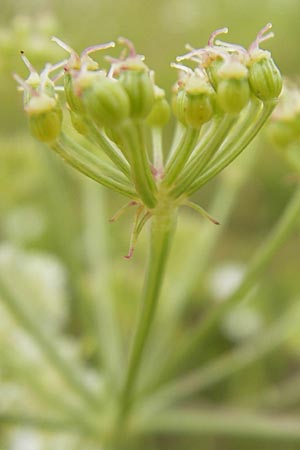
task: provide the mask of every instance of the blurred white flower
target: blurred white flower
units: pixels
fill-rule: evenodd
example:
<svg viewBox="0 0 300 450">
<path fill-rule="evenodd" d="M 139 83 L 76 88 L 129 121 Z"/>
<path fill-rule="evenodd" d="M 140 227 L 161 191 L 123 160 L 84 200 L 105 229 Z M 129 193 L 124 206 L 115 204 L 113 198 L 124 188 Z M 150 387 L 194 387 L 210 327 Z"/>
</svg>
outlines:
<svg viewBox="0 0 300 450">
<path fill-rule="evenodd" d="M 9 433 L 7 439 L 7 450 L 77 450 L 81 449 L 88 450 L 101 450 L 100 446 L 89 445 L 86 440 L 83 441 L 77 434 L 49 434 L 25 428 L 19 428 Z"/>
<path fill-rule="evenodd" d="M 253 307 L 246 305 L 240 305 L 234 309 L 224 316 L 221 326 L 223 332 L 226 337 L 233 341 L 242 341 L 251 338 L 255 337 L 262 329 L 264 325 L 263 317 L 260 312 Z"/>
<path fill-rule="evenodd" d="M 27 303 L 27 307 L 32 307 L 32 311 L 41 318 L 45 327 L 53 331 L 59 330 L 65 322 L 67 315 L 66 288 L 66 273 L 65 269 L 58 259 L 51 255 L 43 253 L 33 252 L 26 252 L 8 243 L 0 245 L 0 269 L 11 289 Z"/>
<path fill-rule="evenodd" d="M 44 448 L 42 440 L 38 433 L 27 429 L 16 429 L 15 431 L 11 432 L 9 442 L 9 450 L 43 450 Z"/>
<path fill-rule="evenodd" d="M 227 297 L 231 295 L 238 286 L 242 280 L 245 272 L 245 269 L 243 265 L 238 263 L 227 263 L 217 267 L 211 274 L 209 280 L 209 290 L 215 300 L 219 302 L 226 300 Z"/>
</svg>

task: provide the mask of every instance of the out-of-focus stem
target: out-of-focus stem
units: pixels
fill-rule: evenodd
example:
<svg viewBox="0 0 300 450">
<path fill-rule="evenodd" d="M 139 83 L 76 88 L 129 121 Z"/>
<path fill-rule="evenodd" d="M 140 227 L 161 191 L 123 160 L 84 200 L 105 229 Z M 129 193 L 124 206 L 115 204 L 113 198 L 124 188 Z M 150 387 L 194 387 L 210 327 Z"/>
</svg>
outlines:
<svg viewBox="0 0 300 450">
<path fill-rule="evenodd" d="M 28 333 L 32 338 L 37 346 L 41 349 L 45 357 L 61 376 L 65 379 L 67 383 L 80 397 L 87 404 L 94 408 L 99 408 L 99 400 L 89 388 L 85 384 L 78 374 L 76 369 L 61 355 L 55 343 L 53 343 L 51 338 L 45 331 L 42 324 L 26 309 L 26 302 L 19 299 L 9 289 L 4 279 L 0 273 L 0 295 L 3 302 L 19 323 Z"/>
<path fill-rule="evenodd" d="M 285 442 L 294 441 L 300 441 L 300 436 L 299 417 L 287 416 L 282 416 L 276 417 L 263 414 L 257 414 L 231 409 L 223 409 L 217 411 L 211 410 L 199 411 L 187 409 L 178 409 L 176 410 L 155 415 L 141 423 L 137 422 L 136 427 L 140 428 L 140 432 L 144 433 L 164 435 L 185 435 L 203 437 L 212 435 L 215 436 L 220 436 L 257 438 L 265 440 L 279 440 Z"/>
</svg>

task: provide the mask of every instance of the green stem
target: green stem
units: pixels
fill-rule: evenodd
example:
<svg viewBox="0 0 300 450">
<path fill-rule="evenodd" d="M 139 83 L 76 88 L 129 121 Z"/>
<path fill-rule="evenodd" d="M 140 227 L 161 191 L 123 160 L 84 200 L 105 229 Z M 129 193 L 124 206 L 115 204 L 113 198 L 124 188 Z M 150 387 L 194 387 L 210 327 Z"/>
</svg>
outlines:
<svg viewBox="0 0 300 450">
<path fill-rule="evenodd" d="M 247 114 L 244 121 L 234 134 L 231 140 L 231 137 L 227 143 L 225 140 L 224 148 L 222 148 L 220 153 L 215 156 L 208 165 L 206 169 L 192 184 L 189 188 L 188 193 L 189 197 L 191 195 L 230 164 L 234 160 L 235 160 L 254 138 L 270 116 L 277 103 L 273 101 L 264 104 L 260 113 L 258 115 L 257 106 L 257 101 L 253 101 L 249 114 Z"/>
<path fill-rule="evenodd" d="M 172 195 L 177 198 L 186 192 L 195 179 L 217 151 L 218 151 L 227 135 L 234 124 L 237 120 L 237 117 L 232 115 L 226 115 L 224 116 L 218 116 L 211 125 L 207 132 L 200 140 L 190 160 L 182 172 L 176 183 L 176 185 L 172 191 Z"/>
<path fill-rule="evenodd" d="M 167 163 L 163 183 L 166 187 L 172 185 L 183 168 L 194 149 L 198 139 L 200 131 L 200 129 L 196 129 L 187 127 L 184 134 L 179 142 L 177 146 L 171 157 Z"/>
<path fill-rule="evenodd" d="M 299 185 L 279 220 L 261 246 L 251 259 L 246 273 L 241 283 L 230 297 L 213 309 L 201 323 L 196 325 L 186 336 L 183 340 L 180 346 L 176 349 L 176 353 L 167 365 L 163 373 L 163 378 L 169 376 L 179 369 L 190 357 L 195 351 L 199 352 L 206 338 L 225 313 L 238 303 L 239 303 L 252 288 L 257 281 L 259 277 L 266 268 L 278 250 L 286 240 L 299 220 L 300 212 L 300 185 Z"/>
<path fill-rule="evenodd" d="M 115 147 L 97 127 L 93 124 L 89 122 L 89 130 L 90 134 L 89 137 L 91 141 L 95 144 L 101 148 L 104 152 L 116 166 L 126 177 L 130 179 L 130 168 L 128 163 L 121 152 L 121 150 Z"/>
<path fill-rule="evenodd" d="M 20 301 L 8 288 L 0 273 L 0 295 L 3 302 L 19 323 L 28 333 L 32 338 L 37 346 L 41 349 L 45 357 L 50 363 L 65 380 L 70 387 L 89 405 L 95 408 L 99 409 L 99 400 L 89 388 L 83 383 L 82 379 L 78 376 L 77 371 L 59 352 L 52 340 L 52 339 L 45 331 L 42 324 L 36 319 L 32 312 L 26 310 L 26 301 Z"/>
<path fill-rule="evenodd" d="M 168 155 L 168 161 L 170 161 L 173 157 L 174 153 L 176 150 L 185 132 L 185 127 L 181 122 L 177 121 L 176 122 L 175 127 L 173 135 L 173 139 L 171 145 Z"/>
<path fill-rule="evenodd" d="M 102 161 L 97 157 L 76 143 L 67 138 L 66 136 L 62 135 L 58 141 L 50 147 L 54 150 L 54 151 L 72 166 L 84 174 L 101 184 L 131 198 L 137 198 L 136 192 L 122 173 L 110 165 L 106 162 Z"/>
<path fill-rule="evenodd" d="M 11 411 L 13 412 L 0 413 L 0 426 L 27 426 L 41 429 L 51 431 L 62 431 L 69 430 L 73 433 L 75 432 L 82 433 L 82 429 L 77 427 L 77 425 L 72 421 L 64 419 L 48 418 L 39 416 L 35 416 Z"/>
<path fill-rule="evenodd" d="M 151 171 L 147 152 L 144 131 L 144 125 L 136 120 L 135 124 L 131 121 L 126 121 L 118 131 L 122 142 L 124 146 L 125 155 L 130 163 L 132 174 L 132 178 L 134 182 L 136 190 L 139 194 L 145 205 L 150 209 L 155 207 L 156 203 L 155 195 L 157 190 Z"/>
<path fill-rule="evenodd" d="M 153 165 L 156 170 L 157 170 L 158 174 L 162 174 L 163 173 L 164 163 L 163 159 L 162 138 L 162 128 L 158 127 L 154 127 L 156 128 L 152 128 L 152 136 L 153 158 Z"/>
<path fill-rule="evenodd" d="M 181 435 L 200 436 L 222 436 L 246 438 L 256 438 L 273 441 L 276 440 L 299 442 L 300 436 L 299 417 L 287 416 L 277 417 L 265 415 L 260 413 L 256 414 L 243 411 L 229 409 L 197 411 L 189 409 L 182 409 L 158 414 L 142 422 L 142 420 L 137 420 L 136 426 L 143 434 Z"/>
<path fill-rule="evenodd" d="M 177 330 L 178 321 L 183 313 L 187 302 L 196 286 L 201 285 L 208 269 L 211 257 L 220 237 L 226 226 L 241 187 L 247 182 L 248 176 L 252 168 L 257 155 L 257 148 L 253 149 L 239 161 L 238 167 L 223 173 L 210 209 L 213 215 L 220 219 L 221 226 L 217 227 L 206 221 L 201 223 L 196 217 L 197 231 L 190 242 L 185 242 L 183 255 L 181 250 L 182 258 L 186 263 L 180 266 L 180 271 L 173 273 L 171 284 L 166 286 L 164 300 L 160 309 L 160 318 L 151 336 L 147 361 L 147 366 L 143 372 L 142 386 L 146 386 L 150 389 L 156 386 L 160 377 L 160 373 L 157 369 L 156 361 L 164 361 L 174 341 Z M 196 229 L 192 227 L 192 232 Z"/>
<path fill-rule="evenodd" d="M 120 415 L 122 420 L 128 414 L 131 404 L 133 390 L 139 371 L 145 346 L 154 318 L 164 277 L 165 270 L 174 231 L 177 211 L 173 209 L 162 208 L 162 210 L 153 216 L 151 227 L 150 251 L 147 270 L 145 277 L 140 314 L 138 320 L 131 351 L 121 399 L 121 410 Z"/>
</svg>

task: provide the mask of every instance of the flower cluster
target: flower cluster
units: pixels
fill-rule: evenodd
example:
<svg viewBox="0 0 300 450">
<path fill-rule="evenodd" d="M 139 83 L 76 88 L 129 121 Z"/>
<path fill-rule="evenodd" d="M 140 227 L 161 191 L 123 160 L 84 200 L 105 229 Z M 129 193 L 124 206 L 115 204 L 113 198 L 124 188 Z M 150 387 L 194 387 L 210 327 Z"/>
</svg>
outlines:
<svg viewBox="0 0 300 450">
<path fill-rule="evenodd" d="M 171 65 L 179 71 L 179 79 L 173 90 L 172 108 L 178 123 L 173 143 L 168 154 L 162 148 L 162 130 L 169 118 L 171 109 L 166 99 L 164 91 L 155 84 L 154 73 L 146 66 L 144 56 L 138 54 L 130 41 L 124 38 L 118 40 L 123 49 L 119 58 L 106 57 L 110 64 L 109 71 L 102 68 L 90 55 L 96 51 L 108 49 L 116 45 L 112 42 L 87 48 L 80 55 L 58 38 L 52 39 L 69 54 L 68 59 L 52 66 L 48 64 L 39 75 L 23 54 L 23 59 L 30 71 L 28 79 L 23 81 L 19 76 L 15 76 L 24 91 L 24 106 L 29 119 L 31 130 L 36 138 L 46 143 L 66 161 L 86 175 L 130 198 L 128 206 L 137 205 L 137 210 L 133 235 L 133 244 L 146 221 L 155 214 L 167 208 L 185 205 L 190 206 L 207 215 L 199 206 L 188 201 L 188 197 L 200 188 L 233 161 L 254 138 L 274 109 L 282 86 L 281 75 L 272 58 L 270 52 L 260 49 L 260 43 L 273 36 L 270 23 L 260 31 L 248 50 L 240 46 L 216 40 L 217 36 L 228 31 L 226 28 L 213 32 L 209 38 L 208 45 L 200 49 L 188 47 L 188 53 L 177 58 L 177 62 Z M 74 130 L 70 133 L 62 120 L 64 108 L 57 90 L 64 90 L 64 97 Z M 64 77 L 64 86 L 57 86 L 57 81 Z"/>
</svg>

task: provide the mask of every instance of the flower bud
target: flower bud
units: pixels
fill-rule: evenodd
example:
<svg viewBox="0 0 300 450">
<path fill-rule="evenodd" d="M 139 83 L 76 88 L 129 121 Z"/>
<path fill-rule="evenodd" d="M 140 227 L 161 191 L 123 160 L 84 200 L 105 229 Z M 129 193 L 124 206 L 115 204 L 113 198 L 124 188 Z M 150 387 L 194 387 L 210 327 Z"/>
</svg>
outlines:
<svg viewBox="0 0 300 450">
<path fill-rule="evenodd" d="M 165 92 L 161 89 L 155 85 L 155 98 L 153 106 L 151 111 L 147 118 L 147 122 L 150 127 L 164 127 L 168 121 L 170 117 L 170 107 L 165 97 Z"/>
<path fill-rule="evenodd" d="M 230 57 L 229 59 L 223 63 L 218 72 L 219 80 L 217 87 L 217 98 L 219 106 L 227 113 L 238 114 L 248 103 L 250 96 L 250 91 L 247 76 L 248 78 L 248 71 L 246 67 L 238 61 Z"/>
<path fill-rule="evenodd" d="M 129 117 L 130 113 L 130 103 L 128 95 L 120 82 L 113 79 L 101 77 L 97 76 L 87 87 L 83 88 L 81 95 L 87 112 L 98 126 L 111 128 L 115 128 L 122 124 L 123 121 Z"/>
<path fill-rule="evenodd" d="M 219 71 L 221 67 L 222 67 L 224 63 L 223 59 L 219 55 L 218 57 L 214 57 L 214 59 L 210 59 L 204 64 L 208 78 L 211 84 L 216 91 L 218 84 L 220 80 Z"/>
<path fill-rule="evenodd" d="M 269 101 L 278 98 L 281 92 L 282 88 L 282 78 L 279 70 L 275 64 L 269 52 L 260 50 L 256 50 L 258 51 L 251 53 L 251 58 L 249 64 L 249 80 L 250 86 L 252 90 L 257 97 L 263 101 Z"/>
<path fill-rule="evenodd" d="M 49 144 L 54 142 L 58 137 L 60 133 L 62 124 L 62 110 L 58 105 L 56 99 L 45 94 L 34 96 L 33 95 L 26 105 L 25 110 L 29 118 L 29 123 L 32 134 L 38 140 Z"/>
<path fill-rule="evenodd" d="M 152 80 L 151 80 L 146 66 L 141 62 L 135 64 L 127 65 L 125 70 L 122 70 L 120 74 L 119 80 L 127 93 L 130 101 L 130 115 L 135 118 L 144 118 L 148 116 L 154 104 L 154 88 Z"/>
<path fill-rule="evenodd" d="M 67 103 L 70 109 L 70 111 L 74 112 L 76 115 L 83 114 L 85 109 L 82 100 L 74 91 L 74 85 L 71 73 L 66 71 L 65 73 L 64 80 L 64 90 L 66 98 Z"/>
<path fill-rule="evenodd" d="M 211 119 L 214 111 L 214 90 L 206 80 L 198 76 L 192 76 L 187 82 L 185 88 L 186 97 L 185 110 L 186 122 L 190 127 L 195 128 L 199 128 L 203 124 Z"/>
</svg>

